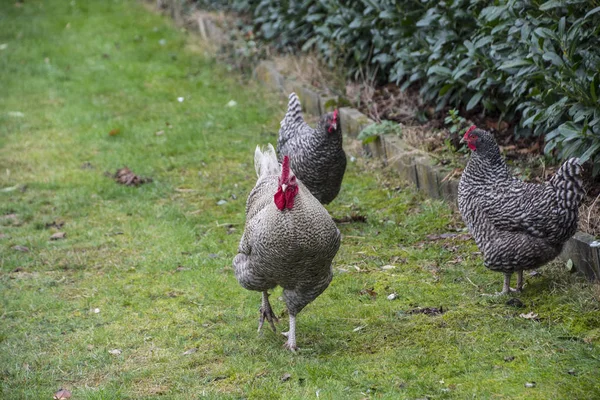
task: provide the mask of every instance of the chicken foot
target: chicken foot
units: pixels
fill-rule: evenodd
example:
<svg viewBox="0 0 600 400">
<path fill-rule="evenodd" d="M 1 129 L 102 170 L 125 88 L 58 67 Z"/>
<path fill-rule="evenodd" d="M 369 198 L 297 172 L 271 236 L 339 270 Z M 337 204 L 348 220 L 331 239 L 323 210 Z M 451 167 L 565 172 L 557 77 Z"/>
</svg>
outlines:
<svg viewBox="0 0 600 400">
<path fill-rule="evenodd" d="M 284 345 L 284 347 L 294 352 L 297 350 L 295 332 L 295 319 L 296 321 L 295 315 L 290 314 L 289 317 L 289 331 L 287 332 L 282 332 L 282 334 L 288 338 L 287 342 Z"/>
<path fill-rule="evenodd" d="M 523 272 L 524 271 L 520 270 L 518 271 L 517 272 L 517 287 L 518 288 L 514 289 L 510 287 L 510 282 L 512 274 L 513 273 L 505 273 L 504 276 L 504 281 L 503 288 L 502 292 L 496 294 L 500 295 L 504 295 L 507 294 L 511 292 L 521 292 L 523 287 Z"/>
<path fill-rule="evenodd" d="M 273 322 L 280 322 L 272 310 L 270 303 L 268 299 L 269 295 L 267 291 L 262 291 L 262 301 L 260 309 L 259 321 L 258 332 L 260 333 L 262 329 L 265 319 L 268 321 L 273 331 L 276 332 L 276 328 Z"/>
</svg>

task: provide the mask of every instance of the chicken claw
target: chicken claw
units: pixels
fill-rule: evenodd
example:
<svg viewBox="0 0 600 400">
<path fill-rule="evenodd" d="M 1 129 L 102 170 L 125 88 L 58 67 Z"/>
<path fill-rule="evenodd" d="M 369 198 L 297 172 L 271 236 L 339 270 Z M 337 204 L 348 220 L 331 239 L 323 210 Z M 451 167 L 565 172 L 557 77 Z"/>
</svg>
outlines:
<svg viewBox="0 0 600 400">
<path fill-rule="evenodd" d="M 289 320 L 289 331 L 287 332 L 282 332 L 282 334 L 288 338 L 288 339 L 284 345 L 285 348 L 295 353 L 298 348 L 296 345 L 295 328 L 295 317 L 294 315 L 290 315 Z"/>
<path fill-rule="evenodd" d="M 273 331 L 276 332 L 276 328 L 273 322 L 279 322 L 277 317 L 272 310 L 271 306 L 268 299 L 269 295 L 267 291 L 262 292 L 262 303 L 260 308 L 259 321 L 258 332 L 260 333 L 262 329 L 265 319 L 268 321 Z"/>
</svg>

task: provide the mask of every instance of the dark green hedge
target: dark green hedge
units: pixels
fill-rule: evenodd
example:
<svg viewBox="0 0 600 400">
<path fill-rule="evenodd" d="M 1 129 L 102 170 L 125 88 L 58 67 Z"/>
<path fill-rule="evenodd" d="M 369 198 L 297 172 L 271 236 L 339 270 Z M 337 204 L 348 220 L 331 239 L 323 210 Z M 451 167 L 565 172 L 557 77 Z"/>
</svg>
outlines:
<svg viewBox="0 0 600 400">
<path fill-rule="evenodd" d="M 343 63 L 355 77 L 367 69 L 375 71 L 382 81 L 396 82 L 405 88 L 415 84 L 424 99 L 441 109 L 447 106 L 497 113 L 507 120 L 520 119 L 514 131 L 516 136 L 545 135 L 547 153 L 553 153 L 560 159 L 576 156 L 593 162 L 595 176 L 600 170 L 600 0 L 554 0 L 546 1 L 524 0 L 400 0 L 305 0 L 301 1 L 233 0 L 226 1 L 200 0 L 201 4 L 243 12 L 252 16 L 255 32 L 283 49 L 315 49 L 330 65 Z"/>
</svg>

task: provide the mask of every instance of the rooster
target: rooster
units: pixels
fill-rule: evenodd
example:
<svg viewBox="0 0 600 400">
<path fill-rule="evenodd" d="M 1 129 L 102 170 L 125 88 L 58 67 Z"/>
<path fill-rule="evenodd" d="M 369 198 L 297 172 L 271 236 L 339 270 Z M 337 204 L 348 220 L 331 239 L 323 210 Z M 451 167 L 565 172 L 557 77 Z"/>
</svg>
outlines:
<svg viewBox="0 0 600 400">
<path fill-rule="evenodd" d="M 258 332 L 261 332 L 265 318 L 275 332 L 274 322 L 278 322 L 269 302 L 268 291 L 278 285 L 283 287 L 283 295 L 289 314 L 289 332 L 283 334 L 288 337 L 285 347 L 293 351 L 297 349 L 295 331 L 297 314 L 309 303 L 319 296 L 328 286 L 332 279 L 332 261 L 340 246 L 341 236 L 340 232 L 326 210 L 295 175 L 290 168 L 290 158 L 284 155 L 281 167 L 278 163 L 273 146 L 269 144 L 268 148 L 263 152 L 257 147 L 255 154 L 255 168 L 259 179 L 247 199 L 245 229 L 238 248 L 238 252 L 233 261 L 235 275 L 240 285 L 246 289 L 262 292 L 262 303 L 260 308 Z"/>
<path fill-rule="evenodd" d="M 484 257 L 484 264 L 487 268 L 504 273 L 503 291 L 498 294 L 505 294 L 511 291 L 521 291 L 523 287 L 523 270 L 534 269 L 550 261 L 559 255 L 565 242 L 576 232 L 578 220 L 578 209 L 584 194 L 580 175 L 582 171 L 578 158 L 572 158 L 566 161 L 549 181 L 543 184 L 526 183 L 511 176 L 494 139 L 490 133 L 472 126 L 465 133 L 462 141 L 466 142 L 472 154 L 460 180 L 458 194 L 458 204 L 461 215 Z M 517 272 L 517 289 L 510 288 L 510 281 L 513 272 Z"/>
<path fill-rule="evenodd" d="M 322 204 L 329 204 L 339 193 L 347 162 L 345 153 L 342 147 L 342 133 L 337 110 L 322 115 L 315 129 L 312 128 L 303 120 L 300 101 L 295 93 L 290 93 L 288 109 L 281 123 L 277 145 L 277 150 L 280 162 L 287 155 L 290 159 L 290 164 L 292 169 L 296 174 L 298 178 Z"/>
</svg>

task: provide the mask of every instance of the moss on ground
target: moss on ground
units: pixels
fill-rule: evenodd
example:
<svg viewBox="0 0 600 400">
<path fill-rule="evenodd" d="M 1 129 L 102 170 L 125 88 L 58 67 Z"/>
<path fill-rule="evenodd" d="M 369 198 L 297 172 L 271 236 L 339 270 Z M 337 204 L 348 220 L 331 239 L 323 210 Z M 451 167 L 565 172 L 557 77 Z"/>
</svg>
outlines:
<svg viewBox="0 0 600 400">
<path fill-rule="evenodd" d="M 0 283 L 0 377 L 2 398 L 48 399 L 61 387 L 69 388 L 76 399 L 303 398 L 514 398 L 598 398 L 600 291 L 557 264 L 542 269 L 539 277 L 527 277 L 526 291 L 519 296 L 524 308 L 508 306 L 505 298 L 482 297 L 479 293 L 499 290 L 502 276 L 484 269 L 472 241 L 430 236 L 462 229 L 459 216 L 442 203 L 425 198 L 367 159 L 350 163 L 341 195 L 328 209 L 334 216 L 365 215 L 368 222 L 339 225 L 345 239 L 334 264 L 336 273 L 331 287 L 298 316 L 299 354 L 293 355 L 281 348 L 285 338 L 267 330 L 262 337 L 256 334 L 259 294 L 243 290 L 235 280 L 230 266 L 243 227 L 245 197 L 254 184 L 253 151 L 257 143 L 273 142 L 285 104 L 232 74 L 199 51 L 203 46 L 135 1 L 36 1 L 0 3 Z M 154 182 L 137 187 L 120 186 L 104 174 L 125 166 Z M 418 307 L 444 307 L 441 316 L 409 313 Z M 67 232 L 65 240 L 48 240 L 57 231 Z M 518 317 L 530 311 L 538 315 L 538 321 Z M 283 312 L 283 302 L 274 300 L 276 312 Z"/>
</svg>

